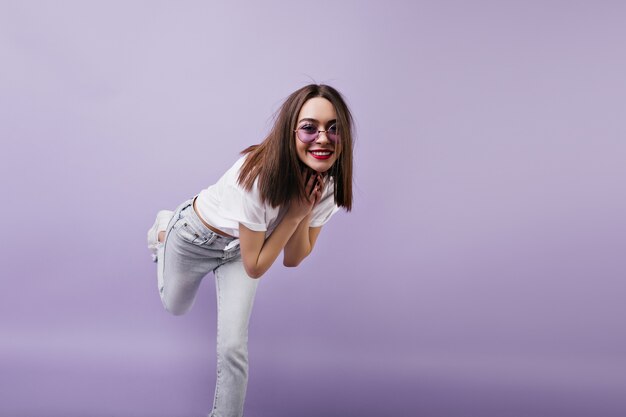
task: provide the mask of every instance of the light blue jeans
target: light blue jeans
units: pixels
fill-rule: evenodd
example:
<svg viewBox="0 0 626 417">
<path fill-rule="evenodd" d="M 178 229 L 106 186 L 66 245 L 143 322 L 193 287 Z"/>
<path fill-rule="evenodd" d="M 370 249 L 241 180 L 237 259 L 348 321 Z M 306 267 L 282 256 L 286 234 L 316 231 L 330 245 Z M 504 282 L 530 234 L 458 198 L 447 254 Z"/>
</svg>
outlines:
<svg viewBox="0 0 626 417">
<path fill-rule="evenodd" d="M 160 296 L 165 309 L 175 315 L 185 314 L 192 306 L 201 281 L 210 271 L 214 272 L 216 285 L 217 303 L 217 375 L 213 408 L 209 417 L 242 417 L 248 378 L 248 326 L 258 282 L 258 279 L 250 278 L 245 271 L 239 249 L 238 240 L 221 236 L 213 232 L 202 223 L 195 212 L 192 198 L 178 207 L 167 227 L 165 241 L 157 246 L 158 283 Z"/>
</svg>

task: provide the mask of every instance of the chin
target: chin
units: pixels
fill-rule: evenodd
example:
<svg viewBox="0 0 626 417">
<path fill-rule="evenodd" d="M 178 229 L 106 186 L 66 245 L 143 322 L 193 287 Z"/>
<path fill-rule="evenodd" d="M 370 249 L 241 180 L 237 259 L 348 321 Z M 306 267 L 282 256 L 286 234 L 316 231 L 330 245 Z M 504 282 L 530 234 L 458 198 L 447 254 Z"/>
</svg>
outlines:
<svg viewBox="0 0 626 417">
<path fill-rule="evenodd" d="M 313 170 L 320 173 L 324 173 L 330 170 L 334 164 L 335 163 L 307 163 L 306 165 Z"/>
<path fill-rule="evenodd" d="M 329 171 L 336 162 L 336 157 L 331 160 L 317 160 L 309 155 L 305 155 L 307 156 L 302 162 L 311 169 L 317 172 L 322 173 Z"/>
</svg>

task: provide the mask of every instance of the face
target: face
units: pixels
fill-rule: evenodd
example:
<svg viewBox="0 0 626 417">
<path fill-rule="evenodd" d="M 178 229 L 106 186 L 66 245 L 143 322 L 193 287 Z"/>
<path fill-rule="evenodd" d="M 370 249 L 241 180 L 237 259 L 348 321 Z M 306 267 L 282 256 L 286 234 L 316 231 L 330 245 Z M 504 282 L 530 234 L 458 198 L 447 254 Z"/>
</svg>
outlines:
<svg viewBox="0 0 626 417">
<path fill-rule="evenodd" d="M 336 112 L 334 107 L 330 101 L 321 97 L 314 97 L 305 102 L 300 111 L 297 120 L 296 129 L 303 128 L 310 132 L 321 131 L 316 139 L 308 143 L 302 142 L 298 137 L 298 131 L 294 135 L 297 154 L 300 160 L 306 165 L 315 171 L 323 173 L 329 170 L 338 158 L 340 151 L 340 139 L 336 144 L 331 141 L 325 131 L 336 131 Z"/>
</svg>

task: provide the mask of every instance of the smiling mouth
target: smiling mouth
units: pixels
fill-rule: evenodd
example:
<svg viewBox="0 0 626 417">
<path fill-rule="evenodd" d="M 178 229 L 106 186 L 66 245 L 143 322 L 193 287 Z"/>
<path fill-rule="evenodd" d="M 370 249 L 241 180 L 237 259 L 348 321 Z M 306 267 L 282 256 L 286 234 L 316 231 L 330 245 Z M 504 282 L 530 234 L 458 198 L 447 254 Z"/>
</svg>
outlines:
<svg viewBox="0 0 626 417">
<path fill-rule="evenodd" d="M 331 151 L 308 151 L 314 158 L 322 160 L 325 159 L 329 159 L 331 156 L 333 152 Z"/>
</svg>

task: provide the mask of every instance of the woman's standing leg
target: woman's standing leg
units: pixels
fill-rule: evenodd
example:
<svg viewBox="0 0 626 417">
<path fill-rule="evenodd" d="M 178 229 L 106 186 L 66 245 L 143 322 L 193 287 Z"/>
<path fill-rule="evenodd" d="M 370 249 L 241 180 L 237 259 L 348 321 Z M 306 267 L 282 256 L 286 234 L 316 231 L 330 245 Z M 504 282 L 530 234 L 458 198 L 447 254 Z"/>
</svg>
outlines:
<svg viewBox="0 0 626 417">
<path fill-rule="evenodd" d="M 215 270 L 218 320 L 217 327 L 217 376 L 213 409 L 210 417 L 242 417 L 248 378 L 248 326 L 258 283 L 258 279 L 250 278 L 245 271 L 241 257 L 238 257 L 222 265 Z"/>
</svg>

